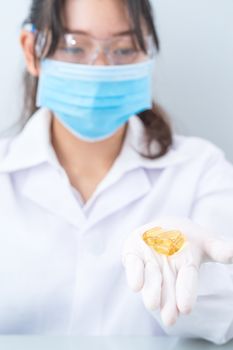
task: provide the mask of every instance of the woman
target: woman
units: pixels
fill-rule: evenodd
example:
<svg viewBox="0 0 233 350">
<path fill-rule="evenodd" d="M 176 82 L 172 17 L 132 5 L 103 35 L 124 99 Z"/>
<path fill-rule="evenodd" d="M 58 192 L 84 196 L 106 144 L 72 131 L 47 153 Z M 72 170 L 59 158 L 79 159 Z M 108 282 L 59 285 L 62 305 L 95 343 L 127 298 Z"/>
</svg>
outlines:
<svg viewBox="0 0 233 350">
<path fill-rule="evenodd" d="M 233 337 L 233 284 L 232 277 L 233 247 L 232 239 L 233 215 L 233 168 L 215 146 L 204 140 L 173 135 L 160 109 L 152 103 L 151 83 L 152 69 L 159 42 L 148 0 L 34 0 L 27 20 L 21 34 L 21 41 L 27 67 L 25 116 L 31 116 L 20 133 L 16 137 L 1 141 L 0 182 L 1 233 L 0 256 L 1 281 L 0 298 L 0 333 L 107 335 L 148 335 L 171 334 L 179 336 L 200 337 L 218 343 L 226 342 Z M 175 253 L 167 256 L 160 250 L 168 248 L 166 239 L 155 251 L 143 238 L 146 230 L 159 226 L 163 231 L 178 230 L 184 240 Z"/>
</svg>

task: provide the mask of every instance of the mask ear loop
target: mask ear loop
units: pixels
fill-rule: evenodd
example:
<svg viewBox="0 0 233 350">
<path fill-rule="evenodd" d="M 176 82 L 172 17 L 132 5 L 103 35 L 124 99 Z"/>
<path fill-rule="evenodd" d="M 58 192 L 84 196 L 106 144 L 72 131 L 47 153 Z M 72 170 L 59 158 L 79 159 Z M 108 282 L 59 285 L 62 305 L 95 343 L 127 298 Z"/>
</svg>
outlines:
<svg viewBox="0 0 233 350">
<path fill-rule="evenodd" d="M 47 34 L 44 32 L 39 32 L 36 39 L 35 48 L 36 55 L 38 58 L 42 58 L 43 57 L 43 53 L 45 46 L 46 48 L 47 40 Z"/>
<path fill-rule="evenodd" d="M 155 46 L 154 44 L 152 35 L 148 35 L 147 39 L 148 51 L 149 57 L 153 59 L 154 57 L 155 59 L 156 51 Z"/>
</svg>

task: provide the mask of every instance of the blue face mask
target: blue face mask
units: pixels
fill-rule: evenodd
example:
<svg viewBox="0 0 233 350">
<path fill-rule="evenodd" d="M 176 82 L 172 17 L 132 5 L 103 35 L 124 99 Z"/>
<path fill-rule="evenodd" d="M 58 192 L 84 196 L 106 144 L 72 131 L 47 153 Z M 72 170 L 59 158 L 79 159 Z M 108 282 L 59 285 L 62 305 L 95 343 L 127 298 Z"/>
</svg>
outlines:
<svg viewBox="0 0 233 350">
<path fill-rule="evenodd" d="M 41 69 L 37 97 L 37 107 L 46 107 L 52 111 L 62 124 L 78 137 L 89 142 L 99 141 L 110 137 L 134 115 L 152 107 L 152 73 L 154 61 L 150 60 L 140 63 L 118 66 L 93 66 L 62 62 L 49 59 L 41 60 Z"/>
</svg>

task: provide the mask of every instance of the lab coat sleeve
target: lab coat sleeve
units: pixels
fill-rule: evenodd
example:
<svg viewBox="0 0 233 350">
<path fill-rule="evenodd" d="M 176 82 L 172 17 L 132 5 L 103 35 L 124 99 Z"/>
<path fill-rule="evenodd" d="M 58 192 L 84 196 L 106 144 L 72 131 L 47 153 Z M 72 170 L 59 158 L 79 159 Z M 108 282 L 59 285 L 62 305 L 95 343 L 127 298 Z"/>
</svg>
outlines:
<svg viewBox="0 0 233 350">
<path fill-rule="evenodd" d="M 211 262 L 202 264 L 199 277 L 199 288 L 197 301 L 193 310 L 189 315 L 181 315 L 176 324 L 170 327 L 163 326 L 160 317 L 159 312 L 152 312 L 153 315 L 167 334 L 181 337 L 196 338 L 202 338 L 218 344 L 223 344 L 233 338 L 233 264 L 227 265 Z M 215 235 L 219 235 L 229 240 L 233 243 L 233 167 L 230 163 L 226 161 L 222 152 L 213 146 L 213 150 L 205 163 L 199 178 L 196 194 L 193 203 L 189 218 L 194 222 L 206 227 Z"/>
</svg>

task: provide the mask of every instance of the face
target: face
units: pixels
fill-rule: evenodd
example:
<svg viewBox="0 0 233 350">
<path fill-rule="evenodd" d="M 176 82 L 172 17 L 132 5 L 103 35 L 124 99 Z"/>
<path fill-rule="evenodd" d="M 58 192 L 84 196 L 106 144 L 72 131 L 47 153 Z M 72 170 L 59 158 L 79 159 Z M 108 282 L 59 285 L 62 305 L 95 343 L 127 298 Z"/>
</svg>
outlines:
<svg viewBox="0 0 233 350">
<path fill-rule="evenodd" d="M 122 49 L 122 44 L 124 49 L 129 47 L 130 34 L 133 30 L 132 23 L 129 17 L 127 6 L 124 0 L 66 0 L 64 10 L 62 14 L 63 25 L 67 32 L 76 33 L 81 34 L 85 42 L 85 35 L 100 40 L 113 39 L 115 53 L 120 51 L 117 49 Z M 33 57 L 33 36 L 31 33 L 23 32 L 21 36 L 21 42 L 25 55 L 28 69 L 32 75 L 37 76 L 39 75 L 39 64 L 35 65 Z M 104 54 L 100 53 L 93 64 L 98 65 L 102 65 L 109 64 Z M 128 35 L 123 35 L 123 45 L 122 43 L 122 38 L 119 45 L 117 39 L 121 33 L 128 33 Z M 61 51 L 57 51 L 53 58 L 56 59 L 60 59 Z M 72 55 L 66 53 L 66 60 L 72 62 Z"/>
<path fill-rule="evenodd" d="M 52 58 L 58 60 L 74 63 L 102 65 L 106 64 L 115 65 L 128 64 L 133 63 L 141 59 L 141 51 L 137 43 L 136 37 L 134 34 L 134 29 L 130 20 L 126 2 L 122 0 L 67 0 L 63 15 L 63 25 L 67 34 L 61 38 L 59 43 L 58 48 Z"/>
</svg>

